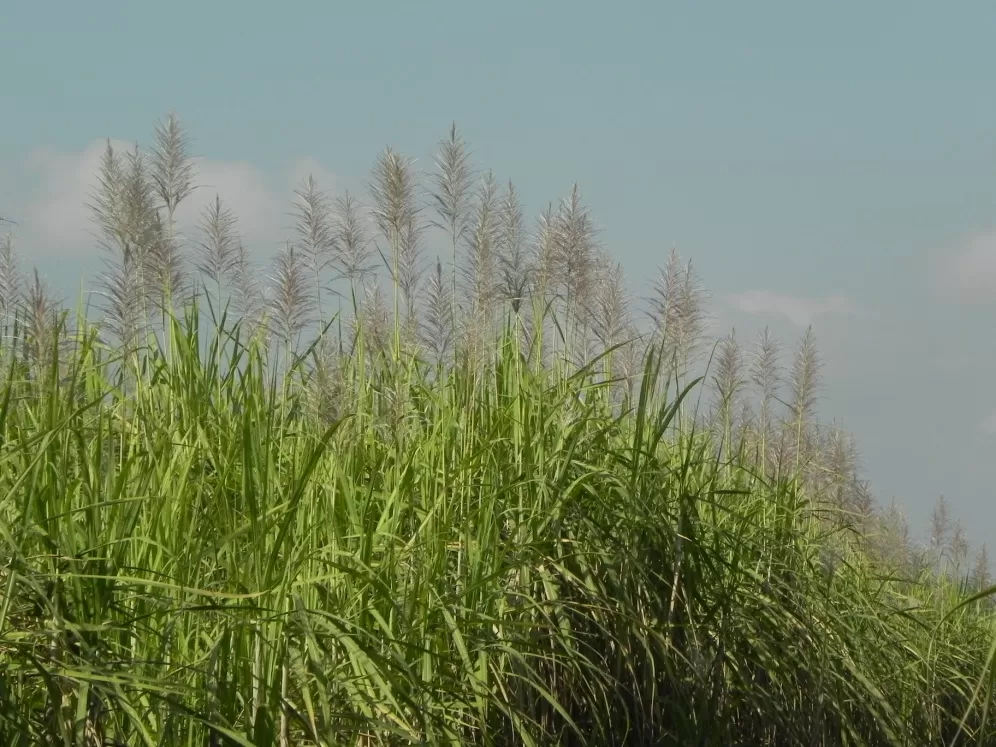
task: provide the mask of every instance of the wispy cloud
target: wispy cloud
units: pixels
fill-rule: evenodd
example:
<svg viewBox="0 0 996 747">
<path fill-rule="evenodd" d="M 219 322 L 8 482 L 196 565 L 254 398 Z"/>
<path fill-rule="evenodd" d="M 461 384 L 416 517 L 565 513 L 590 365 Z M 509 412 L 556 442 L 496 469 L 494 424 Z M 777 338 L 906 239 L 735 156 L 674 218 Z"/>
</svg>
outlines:
<svg viewBox="0 0 996 747">
<path fill-rule="evenodd" d="M 80 152 L 60 152 L 50 147 L 38 148 L 17 164 L 0 164 L 0 206 L 16 220 L 22 253 L 30 258 L 91 257 L 98 253 L 91 216 L 86 206 L 92 195 L 106 139 L 92 142 Z M 314 159 L 305 157 L 291 162 L 276 175 L 267 174 L 248 162 L 200 158 L 196 162 L 196 182 L 198 187 L 182 205 L 177 217 L 182 231 L 189 234 L 194 232 L 202 210 L 217 196 L 238 215 L 240 231 L 249 244 L 266 247 L 286 235 L 293 189 L 311 172 L 322 188 L 332 193 L 335 187 L 335 175 Z M 121 151 L 135 147 L 130 142 L 112 140 L 112 146 Z"/>
<path fill-rule="evenodd" d="M 766 290 L 751 290 L 728 297 L 728 301 L 733 308 L 747 314 L 760 316 L 765 315 L 786 317 L 793 325 L 804 328 L 813 322 L 816 317 L 830 314 L 849 315 L 857 314 L 858 309 L 852 301 L 843 296 L 835 295 L 820 299 L 804 298 L 781 294 Z"/>
<path fill-rule="evenodd" d="M 320 189 L 331 195 L 335 193 L 338 180 L 336 174 L 328 169 L 313 157 L 306 156 L 294 160 L 285 168 L 284 173 L 287 184 L 294 188 L 298 188 L 309 175 L 313 176 Z"/>
<path fill-rule="evenodd" d="M 980 424 L 980 429 L 984 434 L 996 436 L 996 409 Z"/>
<path fill-rule="evenodd" d="M 996 299 L 996 230 L 974 235 L 936 254 L 933 259 L 933 272 L 937 287 L 945 296 L 959 301 L 976 302 Z"/>
</svg>

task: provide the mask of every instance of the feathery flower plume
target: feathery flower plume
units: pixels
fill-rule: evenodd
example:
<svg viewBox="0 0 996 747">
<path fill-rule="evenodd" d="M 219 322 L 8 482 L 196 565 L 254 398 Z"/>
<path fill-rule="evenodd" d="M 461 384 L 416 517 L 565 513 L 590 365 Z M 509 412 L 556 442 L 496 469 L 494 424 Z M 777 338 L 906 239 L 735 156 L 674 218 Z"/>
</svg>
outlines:
<svg viewBox="0 0 996 747">
<path fill-rule="evenodd" d="M 509 181 L 498 208 L 497 248 L 499 271 L 499 294 L 502 299 L 510 303 L 514 314 L 518 314 L 522 303 L 528 292 L 530 277 L 530 269 L 526 252 L 526 231 L 524 213 L 514 185 Z"/>
<path fill-rule="evenodd" d="M 361 282 L 373 271 L 371 243 L 367 235 L 360 212 L 360 206 L 348 191 L 336 199 L 333 220 L 333 246 L 336 264 L 342 277 L 349 281 L 354 303 L 357 303 L 355 289 L 356 282 Z"/>
<path fill-rule="evenodd" d="M 215 200 L 203 209 L 201 218 L 198 226 L 202 237 L 198 244 L 197 269 L 219 288 L 219 294 L 224 281 L 232 275 L 239 257 L 239 240 L 236 217 L 232 210 L 224 206 L 220 196 L 216 195 Z"/>
<path fill-rule="evenodd" d="M 270 278 L 270 310 L 274 333 L 283 341 L 288 344 L 294 343 L 299 334 L 312 322 L 313 302 L 308 292 L 307 267 L 300 255 L 288 241 L 274 260 L 274 273 Z"/>
<path fill-rule="evenodd" d="M 370 189 L 374 205 L 372 213 L 379 231 L 386 241 L 391 254 L 390 259 L 381 251 L 381 256 L 396 288 L 403 295 L 408 318 L 414 317 L 415 292 L 422 273 L 420 260 L 422 231 L 417 183 L 414 168 L 411 161 L 388 147 L 379 156 L 373 170 Z M 400 308 L 396 308 L 397 323 L 401 323 Z"/>
<path fill-rule="evenodd" d="M 292 213 L 296 220 L 294 228 L 298 238 L 297 243 L 304 263 L 313 278 L 315 306 L 320 320 L 324 318 L 324 311 L 322 303 L 323 275 L 335 259 L 331 208 L 327 196 L 319 187 L 311 174 L 295 191 L 296 199 L 292 207 Z"/>
</svg>

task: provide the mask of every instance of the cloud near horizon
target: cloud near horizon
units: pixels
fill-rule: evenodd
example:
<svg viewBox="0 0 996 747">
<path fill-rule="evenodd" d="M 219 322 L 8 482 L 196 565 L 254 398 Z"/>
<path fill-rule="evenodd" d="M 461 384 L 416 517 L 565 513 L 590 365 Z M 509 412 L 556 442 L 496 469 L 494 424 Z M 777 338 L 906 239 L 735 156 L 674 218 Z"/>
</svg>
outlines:
<svg viewBox="0 0 996 747">
<path fill-rule="evenodd" d="M 972 235 L 959 244 L 936 253 L 933 259 L 936 288 L 949 299 L 964 302 L 982 302 L 996 299 L 996 230 Z"/>
<path fill-rule="evenodd" d="M 735 310 L 754 316 L 782 316 L 797 327 L 804 328 L 810 325 L 817 317 L 831 314 L 844 315 L 854 315 L 859 311 L 854 303 L 846 297 L 835 295 L 822 299 L 801 298 L 765 290 L 751 290 L 729 296 L 728 301 Z"/>
<path fill-rule="evenodd" d="M 107 140 L 94 140 L 79 152 L 62 152 L 50 147 L 37 148 L 20 162 L 0 168 L 0 200 L 5 216 L 17 220 L 14 230 L 22 257 L 29 259 L 90 258 L 100 254 L 87 204 L 95 187 L 100 162 Z M 277 175 L 267 174 L 246 161 L 227 161 L 208 158 L 195 158 L 195 182 L 198 186 L 181 206 L 177 216 L 181 231 L 194 232 L 203 209 L 219 195 L 226 206 L 232 209 L 238 218 L 240 231 L 247 244 L 255 250 L 262 246 L 270 250 L 287 234 L 293 191 L 310 173 L 322 189 L 331 195 L 335 192 L 336 176 L 313 158 L 303 157 L 289 162 Z M 110 139 L 115 150 L 126 151 L 134 147 L 133 143 Z"/>
<path fill-rule="evenodd" d="M 980 425 L 980 429 L 985 435 L 996 436 L 996 410 L 993 411 Z"/>
</svg>

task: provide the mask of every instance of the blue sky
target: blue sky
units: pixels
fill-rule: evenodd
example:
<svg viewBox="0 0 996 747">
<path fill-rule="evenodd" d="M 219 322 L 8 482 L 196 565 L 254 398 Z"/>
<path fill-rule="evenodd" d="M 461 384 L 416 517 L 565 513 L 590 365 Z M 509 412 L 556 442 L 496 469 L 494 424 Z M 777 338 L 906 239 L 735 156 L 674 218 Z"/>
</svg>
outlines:
<svg viewBox="0 0 996 747">
<path fill-rule="evenodd" d="M 0 13 L 0 213 L 16 218 L 20 251 L 67 294 L 98 267 L 82 204 L 103 137 L 147 143 L 155 122 L 173 108 L 183 117 L 203 158 L 202 178 L 233 204 L 262 253 L 277 241 L 294 183 L 310 171 L 330 190 L 361 186 L 377 152 L 389 143 L 424 163 L 453 119 L 474 148 L 476 162 L 514 180 L 534 212 L 579 182 L 602 227 L 605 244 L 624 263 L 636 291 L 673 245 L 693 260 L 712 294 L 714 317 L 747 340 L 766 323 L 788 344 L 812 321 L 828 364 L 822 411 L 856 433 L 876 496 L 904 504 L 915 530 L 922 531 L 936 496 L 944 492 L 975 543 L 985 540 L 996 523 L 996 334 L 996 99 L 994 92 L 996 6 L 990 2 L 684 3 L 502 2 L 172 2 L 169 6 L 130 2 L 47 3 L 7 0 Z"/>
</svg>

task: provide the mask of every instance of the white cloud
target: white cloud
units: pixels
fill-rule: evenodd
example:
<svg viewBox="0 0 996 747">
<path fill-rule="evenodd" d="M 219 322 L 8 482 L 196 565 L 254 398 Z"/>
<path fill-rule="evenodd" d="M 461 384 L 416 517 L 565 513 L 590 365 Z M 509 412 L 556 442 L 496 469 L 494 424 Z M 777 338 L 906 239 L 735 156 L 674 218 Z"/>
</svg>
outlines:
<svg viewBox="0 0 996 747">
<path fill-rule="evenodd" d="M 106 140 L 92 141 L 80 152 L 60 152 L 50 147 L 38 148 L 17 164 L 0 164 L 0 202 L 5 216 L 15 219 L 22 256 L 29 260 L 52 258 L 85 258 L 97 256 L 99 252 L 93 233 L 93 223 L 86 205 L 93 191 Z M 202 210 L 217 196 L 238 215 L 240 230 L 248 245 L 260 247 L 268 253 L 281 238 L 286 236 L 293 190 L 311 172 L 321 187 L 331 194 L 335 189 L 336 176 L 314 159 L 305 157 L 292 162 L 275 175 L 267 174 L 248 162 L 199 158 L 196 162 L 196 189 L 181 206 L 177 216 L 181 229 L 188 235 L 194 231 Z M 124 141 L 111 140 L 117 150 L 127 150 L 135 146 Z"/>
<path fill-rule="evenodd" d="M 224 206 L 230 208 L 238 218 L 240 233 L 250 242 L 274 242 L 282 235 L 282 229 L 290 223 L 286 216 L 289 209 L 290 192 L 275 188 L 265 174 L 246 161 L 220 161 L 208 159 L 198 159 L 196 163 L 196 189 L 181 205 L 176 216 L 181 228 L 188 233 L 193 231 L 205 207 L 219 195 Z"/>
<path fill-rule="evenodd" d="M 943 294 L 960 301 L 980 301 L 996 298 L 996 230 L 971 236 L 959 245 L 940 252 L 934 258 L 934 275 L 939 289 Z"/>
<path fill-rule="evenodd" d="M 322 164 L 312 157 L 301 157 L 293 161 L 285 170 L 286 181 L 293 189 L 297 189 L 306 178 L 311 175 L 320 189 L 330 195 L 336 194 L 337 178 L 333 172 L 325 168 Z"/>
<path fill-rule="evenodd" d="M 981 423 L 980 428 L 983 433 L 990 435 L 996 435 L 996 409 Z"/>
<path fill-rule="evenodd" d="M 20 176 L 33 187 L 27 191 L 17 212 L 19 233 L 25 236 L 25 249 L 32 254 L 57 255 L 77 255 L 83 247 L 93 249 L 92 226 L 86 206 L 94 184 L 105 142 L 92 142 L 80 153 L 61 153 L 48 146 L 31 152 L 20 166 Z M 112 140 L 112 146 L 120 150 L 129 148 L 129 143 Z"/>
<path fill-rule="evenodd" d="M 857 307 L 848 299 L 838 295 L 831 296 L 824 299 L 811 299 L 795 297 L 764 290 L 752 290 L 733 295 L 728 298 L 730 305 L 739 311 L 752 315 L 772 315 L 786 317 L 792 324 L 803 328 L 811 324 L 816 317 L 831 314 L 851 315 L 857 313 Z"/>
</svg>

